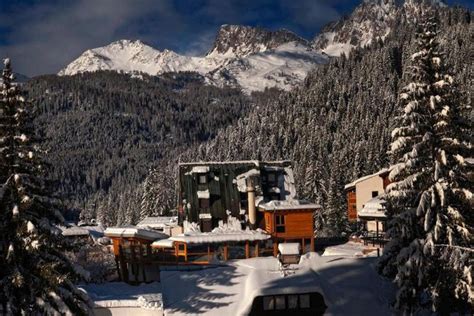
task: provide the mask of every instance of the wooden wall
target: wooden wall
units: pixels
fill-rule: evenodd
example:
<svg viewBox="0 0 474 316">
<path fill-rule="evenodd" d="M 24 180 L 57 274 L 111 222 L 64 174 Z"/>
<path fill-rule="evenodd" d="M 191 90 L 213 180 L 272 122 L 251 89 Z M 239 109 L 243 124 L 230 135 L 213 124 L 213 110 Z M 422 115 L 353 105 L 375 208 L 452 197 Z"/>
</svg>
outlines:
<svg viewBox="0 0 474 316">
<path fill-rule="evenodd" d="M 313 216 L 314 210 L 310 209 L 308 210 L 293 210 L 265 211 L 265 230 L 273 236 L 279 238 L 304 238 L 302 237 L 311 238 L 314 234 L 314 221 Z M 285 224 L 285 232 L 277 232 L 276 225 L 276 219 L 275 221 L 277 215 L 283 215 Z"/>
<path fill-rule="evenodd" d="M 357 211 L 356 198 L 356 194 L 355 190 L 352 190 L 347 192 L 347 196 L 348 214 L 348 220 L 351 221 L 357 221 Z"/>
</svg>

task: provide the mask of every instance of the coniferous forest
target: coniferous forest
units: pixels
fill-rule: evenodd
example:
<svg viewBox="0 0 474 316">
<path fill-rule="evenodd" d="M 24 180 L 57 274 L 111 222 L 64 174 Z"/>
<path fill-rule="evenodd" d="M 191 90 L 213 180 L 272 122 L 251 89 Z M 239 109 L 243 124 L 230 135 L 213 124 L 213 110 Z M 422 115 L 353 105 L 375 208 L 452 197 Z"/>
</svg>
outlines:
<svg viewBox="0 0 474 316">
<path fill-rule="evenodd" d="M 210 81 L 211 77 L 191 71 L 160 73 L 156 76 L 138 72 L 104 71 L 38 76 L 23 83 L 14 83 L 11 60 L 5 59 L 0 92 L 0 255 L 0 313 L 16 315 L 39 314 L 92 314 L 92 301 L 75 283 L 89 281 L 91 274 L 74 263 L 78 242 L 65 238 L 66 222 L 83 223 L 107 227 L 135 225 L 147 216 L 173 215 L 177 213 L 178 163 L 195 161 L 292 160 L 298 200 L 293 209 L 314 218 L 314 225 L 309 228 L 310 241 L 309 252 L 314 252 L 314 238 L 364 243 L 359 223 L 349 222 L 345 184 L 390 166 L 387 186 L 383 178 L 383 216 L 387 218 L 377 252 L 383 247 L 383 252 L 370 268 L 396 288 L 390 309 L 408 315 L 430 311 L 444 316 L 454 312 L 466 315 L 473 311 L 472 262 L 474 224 L 472 190 L 472 164 L 465 161 L 473 157 L 473 42 L 472 11 L 459 7 L 438 6 L 429 1 L 407 1 L 406 6 L 395 11 L 387 34 L 338 57 L 323 56 L 321 64 L 315 65 L 301 84 L 288 91 L 272 88 L 250 92 L 233 84 L 225 85 Z M 99 252 L 99 262 L 108 255 L 108 263 L 118 270 L 131 265 L 137 262 L 120 263 L 123 247 L 106 236 L 103 243 L 93 240 L 88 246 Z M 272 248 L 272 255 L 281 260 L 283 239 L 272 239 L 277 227 L 285 231 L 285 217 L 276 213 L 274 208 L 275 231 L 257 231 L 269 239 L 252 239 L 255 258 L 259 257 L 259 243 Z M 182 234 L 183 241 L 161 237 L 173 245 L 155 247 L 173 248 L 177 267 L 179 262 L 179 242 L 183 243 L 186 265 L 188 261 L 186 234 Z M 263 30 L 253 31 L 248 27 L 245 32 L 274 44 Z M 248 228 L 245 220 L 234 218 L 237 234 Z M 182 233 L 201 233 L 198 223 L 180 223 L 192 228 Z M 249 202 L 256 198 L 251 180 L 246 188 Z M 198 190 L 198 200 L 210 200 L 209 190 Z M 241 61 L 229 69 L 250 68 L 251 63 Z M 231 78 L 230 71 L 222 65 L 220 76 Z M 283 278 L 289 265 L 279 261 Z M 140 42 L 122 41 L 120 45 L 145 45 Z M 217 228 L 231 227 L 224 217 Z M 207 245 L 207 263 L 211 263 L 211 246 Z M 245 240 L 246 260 L 250 251 L 249 240 Z M 153 257 L 149 246 L 144 261 Z M 305 260 L 324 260 L 306 254 Z M 300 45 L 310 45 L 308 41 L 298 38 Z M 203 231 L 207 238 L 217 231 Z M 264 79 L 281 78 L 269 73 Z M 224 26 L 229 32 L 240 27 Z M 372 198 L 377 198 L 380 191 L 372 191 Z M 376 1 L 381 7 L 391 1 Z M 225 262 L 229 242 L 225 240 Z M 102 271 L 97 279 L 106 280 Z M 208 184 L 206 174 L 201 187 Z"/>
<path fill-rule="evenodd" d="M 39 106 L 39 130 L 44 134 L 51 161 L 53 176 L 72 213 L 82 212 L 84 218 L 100 218 L 106 224 L 134 223 L 145 215 L 166 213 L 175 207 L 175 176 L 178 162 L 206 160 L 257 159 L 269 160 L 288 159 L 293 161 L 298 191 L 302 197 L 323 204 L 326 214 L 316 222 L 328 229 L 327 234 L 337 234 L 347 230 L 343 186 L 354 179 L 387 166 L 391 131 L 400 109 L 397 103 L 398 94 L 408 79 L 406 71 L 411 54 L 415 51 L 415 22 L 398 15 L 399 25 L 384 41 L 377 41 L 368 47 L 355 50 L 347 57 L 336 58 L 312 71 L 302 86 L 288 93 L 272 89 L 247 96 L 234 89 L 205 86 L 200 77 L 191 73 L 169 74 L 143 80 L 111 72 L 101 72 L 65 77 L 50 76 L 36 78 L 27 84 L 29 95 Z M 462 8 L 440 8 L 440 45 L 445 51 L 448 71 L 454 74 L 461 94 L 460 100 L 470 106 L 472 99 L 472 68 L 466 62 L 471 54 L 473 41 L 469 41 L 472 13 Z"/>
</svg>

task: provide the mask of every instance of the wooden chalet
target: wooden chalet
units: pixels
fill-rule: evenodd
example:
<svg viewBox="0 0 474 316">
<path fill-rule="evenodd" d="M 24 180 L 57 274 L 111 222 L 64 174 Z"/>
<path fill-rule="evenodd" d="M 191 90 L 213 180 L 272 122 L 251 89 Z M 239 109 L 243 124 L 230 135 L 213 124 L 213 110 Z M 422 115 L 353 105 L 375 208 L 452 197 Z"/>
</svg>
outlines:
<svg viewBox="0 0 474 316">
<path fill-rule="evenodd" d="M 290 161 L 237 161 L 235 162 L 211 162 L 185 163 L 179 165 L 178 214 L 177 222 L 168 218 L 147 218 L 141 221 L 138 227 L 110 228 L 106 230 L 105 235 L 112 239 L 117 265 L 121 279 L 127 282 L 149 281 L 155 278 L 150 268 L 154 265 L 160 267 L 168 265 L 207 265 L 215 262 L 263 256 L 278 256 L 279 244 L 296 243 L 303 253 L 314 250 L 314 213 L 320 210 L 320 206 L 305 201 L 297 200 L 292 169 Z"/>
<path fill-rule="evenodd" d="M 293 200 L 289 201 L 272 201 L 259 205 L 259 210 L 265 215 L 262 223 L 265 231 L 271 235 L 274 242 L 275 256 L 278 248 L 278 243 L 284 243 L 294 241 L 298 241 L 301 245 L 302 250 L 305 251 L 306 245 L 310 246 L 309 250 L 314 252 L 314 213 L 322 208 L 318 205 L 304 201 Z"/>
</svg>

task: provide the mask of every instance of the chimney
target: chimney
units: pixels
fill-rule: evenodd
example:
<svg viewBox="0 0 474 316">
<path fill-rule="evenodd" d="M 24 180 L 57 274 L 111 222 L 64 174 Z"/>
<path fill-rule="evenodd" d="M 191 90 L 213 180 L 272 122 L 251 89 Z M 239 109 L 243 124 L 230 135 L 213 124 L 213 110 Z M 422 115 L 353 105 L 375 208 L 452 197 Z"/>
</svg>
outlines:
<svg viewBox="0 0 474 316">
<path fill-rule="evenodd" d="M 256 227 L 257 216 L 256 212 L 255 201 L 255 189 L 254 185 L 253 180 L 250 176 L 248 179 L 247 177 L 247 183 L 248 203 L 248 210 L 250 226 L 251 229 L 255 229 Z"/>
</svg>

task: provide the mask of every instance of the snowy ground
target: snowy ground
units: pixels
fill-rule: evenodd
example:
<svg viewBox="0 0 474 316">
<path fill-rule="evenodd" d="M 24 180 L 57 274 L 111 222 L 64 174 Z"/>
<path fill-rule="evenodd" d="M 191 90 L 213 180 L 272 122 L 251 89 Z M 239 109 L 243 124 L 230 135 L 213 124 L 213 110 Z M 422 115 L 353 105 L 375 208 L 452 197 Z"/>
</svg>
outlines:
<svg viewBox="0 0 474 316">
<path fill-rule="evenodd" d="M 343 244 L 332 246 L 326 247 L 322 255 L 323 256 L 334 256 L 355 257 L 376 257 L 377 253 L 376 249 L 372 247 L 365 246 L 361 243 L 353 242 L 348 242 Z"/>
<path fill-rule="evenodd" d="M 168 271 L 162 272 L 162 284 L 165 315 L 205 314 L 210 315 L 244 315 L 250 311 L 254 296 L 283 293 L 312 292 L 316 291 L 322 293 L 328 306 L 327 315 L 389 315 L 393 313 L 389 306 L 390 301 L 394 298 L 394 288 L 392 284 L 379 276 L 374 269 L 375 258 L 358 258 L 343 256 L 320 256 L 315 253 L 304 255 L 299 265 L 292 265 L 286 276 L 282 276 L 277 259 L 270 257 L 231 261 L 227 266 L 195 271 Z"/>
<path fill-rule="evenodd" d="M 157 282 L 135 286 L 130 285 L 123 282 L 107 282 L 109 283 L 81 285 L 81 288 L 85 290 L 93 301 L 96 307 L 109 308 L 113 308 L 136 307 L 146 309 L 162 310 L 161 284 Z"/>
</svg>

